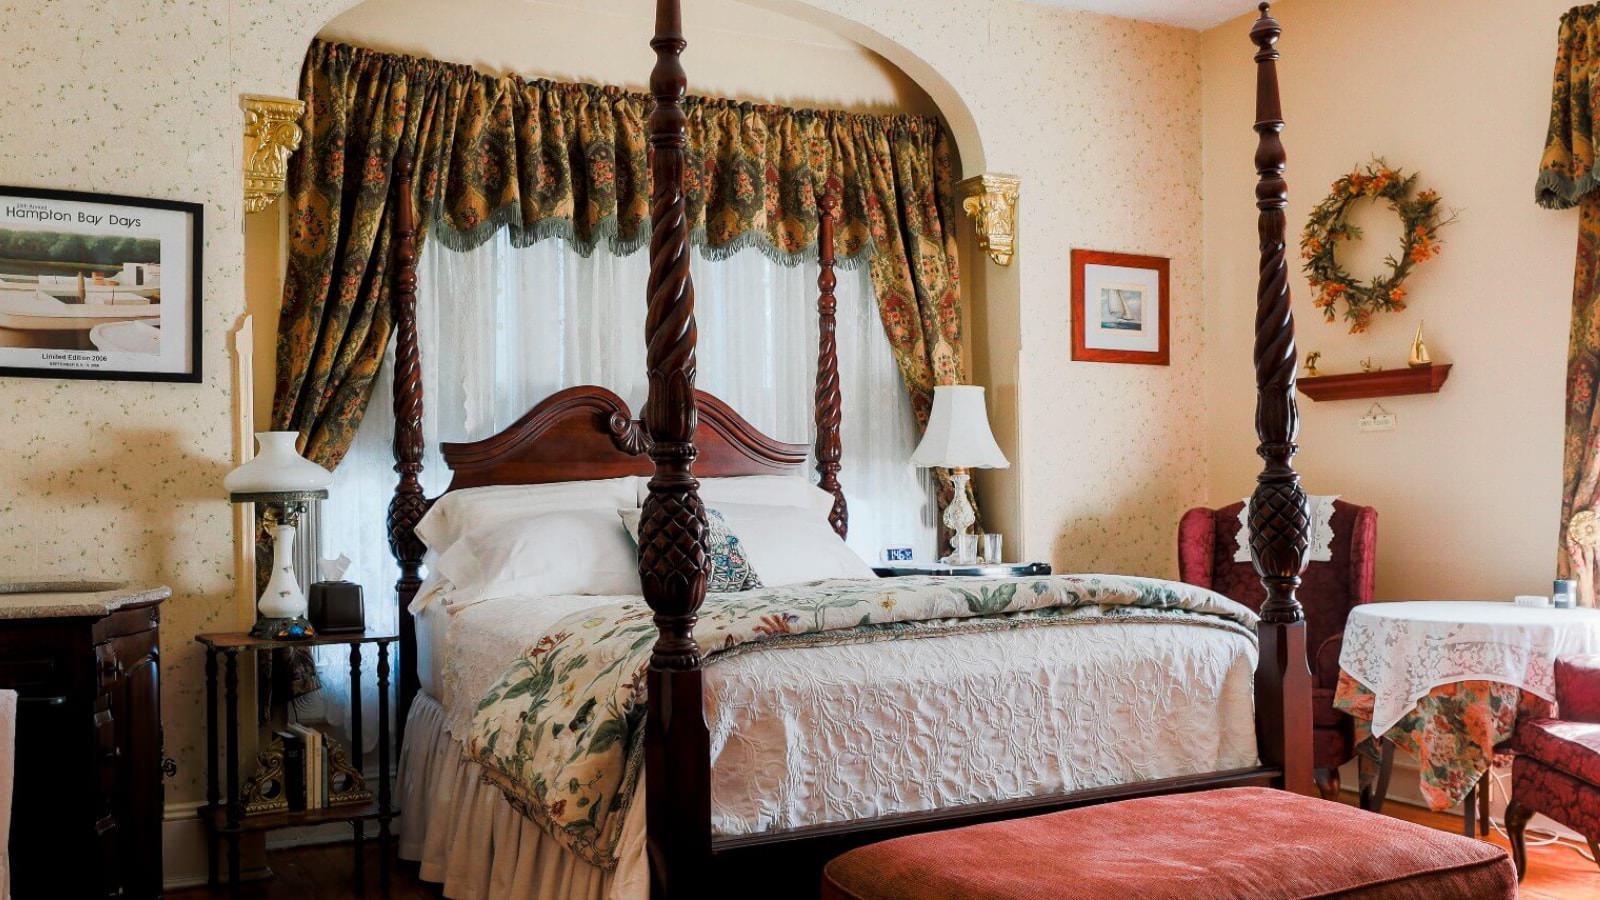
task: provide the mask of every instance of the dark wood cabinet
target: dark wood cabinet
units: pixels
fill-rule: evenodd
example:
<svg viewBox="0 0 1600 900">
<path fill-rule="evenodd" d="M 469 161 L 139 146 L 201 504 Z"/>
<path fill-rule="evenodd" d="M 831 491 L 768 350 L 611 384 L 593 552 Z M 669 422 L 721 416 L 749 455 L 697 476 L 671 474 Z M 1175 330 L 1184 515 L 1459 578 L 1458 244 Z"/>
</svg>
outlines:
<svg viewBox="0 0 1600 900">
<path fill-rule="evenodd" d="M 34 898 L 156 898 L 161 895 L 163 792 L 159 649 L 159 604 L 166 594 L 164 590 L 112 611 L 85 606 L 86 615 L 0 618 L 0 686 L 19 692 L 15 782 L 10 848 L 13 896 L 19 900 Z"/>
</svg>

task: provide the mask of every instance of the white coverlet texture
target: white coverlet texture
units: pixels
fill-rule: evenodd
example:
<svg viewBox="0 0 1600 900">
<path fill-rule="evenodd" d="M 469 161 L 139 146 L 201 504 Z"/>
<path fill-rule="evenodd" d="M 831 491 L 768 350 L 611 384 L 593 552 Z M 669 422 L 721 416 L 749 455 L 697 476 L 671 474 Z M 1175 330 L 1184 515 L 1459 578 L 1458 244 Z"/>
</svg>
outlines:
<svg viewBox="0 0 1600 900">
<path fill-rule="evenodd" d="M 976 633 L 876 644 L 789 648 L 734 657 L 714 663 L 706 672 L 706 713 L 712 736 L 714 833 L 736 835 L 1245 767 L 1256 763 L 1252 684 L 1257 650 L 1248 638 L 1225 630 L 1141 622 Z M 571 858 L 549 862 L 558 846 L 477 778 L 455 735 L 466 735 L 475 705 L 512 659 L 563 615 L 617 597 L 504 598 L 429 611 L 429 617 L 449 615 L 445 627 L 418 627 L 446 645 L 428 649 L 439 660 L 439 712 L 413 712 L 434 716 L 441 732 L 427 760 L 419 749 L 402 758 L 402 801 L 416 813 L 403 819 L 402 854 L 423 860 L 425 878 L 446 860 L 471 883 L 483 883 L 514 853 L 519 873 L 534 863 L 559 867 L 561 890 L 497 893 L 491 896 L 632 900 L 643 897 L 643 817 L 629 817 L 623 840 L 624 859 L 610 879 Z M 427 791 L 454 792 L 455 800 L 440 801 Z M 516 884 L 536 886 L 530 874 Z"/>
</svg>

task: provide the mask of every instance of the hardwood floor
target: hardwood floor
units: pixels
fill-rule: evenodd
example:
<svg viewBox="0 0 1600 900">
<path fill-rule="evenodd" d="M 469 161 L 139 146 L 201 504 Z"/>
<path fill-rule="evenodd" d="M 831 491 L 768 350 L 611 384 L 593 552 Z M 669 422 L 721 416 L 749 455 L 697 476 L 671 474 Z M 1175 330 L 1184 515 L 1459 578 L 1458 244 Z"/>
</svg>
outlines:
<svg viewBox="0 0 1600 900">
<path fill-rule="evenodd" d="M 269 853 L 269 863 L 277 877 L 245 886 L 241 895 L 249 900 L 345 900 L 359 896 L 353 890 L 350 867 L 352 849 L 347 845 L 327 845 L 280 850 Z M 1521 888 L 1522 900 L 1586 900 L 1600 896 L 1600 868 L 1567 847 L 1529 847 L 1529 873 Z M 444 896 L 438 887 L 419 880 L 414 863 L 391 864 L 392 889 L 390 896 L 396 900 L 435 900 Z M 1385 814 L 1454 833 L 1460 832 L 1461 822 L 1458 816 L 1440 814 L 1392 801 L 1385 806 Z M 369 896 L 377 897 L 378 859 L 375 841 L 368 843 L 366 875 Z M 200 888 L 169 892 L 167 896 L 176 900 L 206 900 L 227 897 L 227 892 Z M 1494 833 L 1490 839 L 1499 846 L 1507 846 L 1502 837 Z"/>
<path fill-rule="evenodd" d="M 1600 896 L 1600 867 L 1566 846 L 1528 847 L 1528 872 L 1520 887 L 1520 900 L 1584 900 Z M 1389 800 L 1384 806 L 1382 813 L 1426 826 L 1459 834 L 1462 827 L 1461 818 L 1455 814 L 1437 813 L 1418 807 Z M 1488 839 L 1499 846 L 1509 848 L 1508 841 L 1497 832 L 1492 832 Z"/>
</svg>

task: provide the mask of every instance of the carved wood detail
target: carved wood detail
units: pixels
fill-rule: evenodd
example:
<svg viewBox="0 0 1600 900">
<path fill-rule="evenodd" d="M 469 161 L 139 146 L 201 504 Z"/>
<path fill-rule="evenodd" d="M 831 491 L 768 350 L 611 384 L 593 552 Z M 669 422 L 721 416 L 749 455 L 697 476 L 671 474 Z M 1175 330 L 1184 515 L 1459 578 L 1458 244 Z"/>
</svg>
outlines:
<svg viewBox="0 0 1600 900">
<path fill-rule="evenodd" d="M 649 119 L 652 188 L 646 337 L 649 392 L 643 415 L 650 439 L 649 454 L 656 468 L 641 513 L 639 537 L 641 583 L 658 631 L 649 666 L 645 756 L 647 837 L 652 899 L 687 900 L 704 896 L 711 863 L 710 740 L 703 709 L 702 659 L 692 632 L 706 590 L 709 564 L 705 512 L 692 470 L 697 453 L 696 334 L 684 177 L 688 121 L 682 104 L 688 83 L 679 58 L 685 48 L 679 0 L 658 0 L 653 48 L 657 58 L 648 84 L 655 104 Z"/>
<path fill-rule="evenodd" d="M 474 442 L 442 444 L 443 458 L 453 474 L 449 490 L 494 485 L 534 484 L 651 475 L 654 465 L 647 455 L 652 442 L 645 424 L 633 418 L 625 402 L 612 391 L 587 384 L 563 390 L 543 400 L 519 420 L 493 436 Z M 763 434 L 720 399 L 697 390 L 697 468 L 710 477 L 745 475 L 794 475 L 802 473 L 807 456 L 807 446 L 780 442 Z"/>
<path fill-rule="evenodd" d="M 1284 127 L 1276 68 L 1280 53 L 1275 47 L 1283 28 L 1270 14 L 1270 3 L 1260 4 L 1261 15 L 1250 31 L 1258 70 L 1256 123 L 1260 262 L 1255 329 L 1254 360 L 1257 389 L 1258 453 L 1266 463 L 1250 502 L 1251 558 L 1267 594 L 1261 609 L 1259 661 L 1255 679 L 1260 753 L 1265 764 L 1283 767 L 1285 788 L 1309 795 L 1315 790 L 1312 769 L 1311 678 L 1307 661 L 1304 615 L 1296 594 L 1309 554 L 1310 521 L 1307 497 L 1291 462 L 1297 449 L 1298 412 L 1295 394 L 1297 355 L 1286 258 L 1286 156 L 1281 136 Z"/>
<path fill-rule="evenodd" d="M 831 182 L 819 202 L 820 215 L 818 234 L 819 269 L 818 288 L 819 343 L 814 410 L 816 428 L 815 455 L 820 487 L 834 496 L 834 502 L 829 514 L 829 522 L 842 539 L 848 533 L 848 507 L 839 478 L 842 453 L 841 435 L 842 411 L 841 385 L 838 362 L 835 236 L 836 220 L 839 204 L 835 186 Z"/>
<path fill-rule="evenodd" d="M 426 548 L 414 530 L 429 506 L 420 482 L 424 449 L 421 362 L 416 313 L 417 267 L 417 215 L 413 198 L 413 158 L 409 149 L 401 149 L 395 161 L 393 230 L 395 275 L 392 294 L 396 335 L 393 408 L 395 423 L 393 451 L 398 482 L 388 508 L 387 529 L 391 551 L 401 571 L 396 583 L 401 641 L 407 664 L 401 667 L 397 709 L 399 720 L 404 724 L 411 702 L 420 686 L 415 660 L 415 623 L 407 610 L 421 584 L 420 569 Z"/>
</svg>

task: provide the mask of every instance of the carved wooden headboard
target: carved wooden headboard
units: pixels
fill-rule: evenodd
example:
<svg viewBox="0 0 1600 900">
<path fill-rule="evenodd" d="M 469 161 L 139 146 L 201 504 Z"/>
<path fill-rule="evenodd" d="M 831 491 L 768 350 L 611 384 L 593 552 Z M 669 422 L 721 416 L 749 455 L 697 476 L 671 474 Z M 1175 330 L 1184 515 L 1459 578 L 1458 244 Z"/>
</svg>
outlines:
<svg viewBox="0 0 1600 900">
<path fill-rule="evenodd" d="M 654 468 L 647 454 L 650 437 L 618 395 L 599 386 L 578 386 L 551 395 L 501 433 L 471 443 L 445 443 L 442 448 L 445 461 L 454 474 L 449 490 L 494 485 L 534 484 L 651 475 Z M 802 474 L 809 449 L 806 445 L 780 442 L 761 433 L 724 402 L 707 393 L 697 392 L 698 417 L 696 475 L 703 477 Z"/>
</svg>

